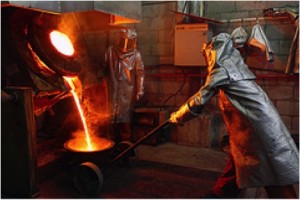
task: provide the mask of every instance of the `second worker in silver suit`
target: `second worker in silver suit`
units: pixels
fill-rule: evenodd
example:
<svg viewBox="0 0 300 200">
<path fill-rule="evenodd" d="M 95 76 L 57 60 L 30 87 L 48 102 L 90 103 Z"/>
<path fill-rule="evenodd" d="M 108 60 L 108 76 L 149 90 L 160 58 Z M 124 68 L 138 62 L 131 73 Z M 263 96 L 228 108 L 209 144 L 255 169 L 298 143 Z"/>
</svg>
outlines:
<svg viewBox="0 0 300 200">
<path fill-rule="evenodd" d="M 110 100 L 111 105 L 113 114 L 113 124 L 115 139 L 119 141 L 122 140 L 130 140 L 131 132 L 130 123 L 132 115 L 134 103 L 139 100 L 144 94 L 144 66 L 142 58 L 140 52 L 136 49 L 137 41 L 137 35 L 136 31 L 129 29 L 120 30 L 118 40 L 116 44 L 109 47 L 106 53 L 105 59 L 109 66 L 110 73 L 111 77 L 111 84 L 112 96 Z"/>
</svg>

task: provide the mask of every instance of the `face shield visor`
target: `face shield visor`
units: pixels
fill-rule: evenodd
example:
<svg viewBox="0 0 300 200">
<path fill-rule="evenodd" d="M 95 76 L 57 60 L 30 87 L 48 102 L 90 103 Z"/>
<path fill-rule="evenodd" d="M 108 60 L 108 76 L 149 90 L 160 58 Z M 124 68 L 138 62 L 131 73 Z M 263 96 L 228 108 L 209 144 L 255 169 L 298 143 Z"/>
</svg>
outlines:
<svg viewBox="0 0 300 200">
<path fill-rule="evenodd" d="M 125 52 L 123 53 L 129 52 L 134 50 L 136 46 L 136 39 L 131 39 L 124 37 L 120 37 L 119 41 L 118 42 L 118 48 L 121 50 L 119 51 Z"/>
<path fill-rule="evenodd" d="M 117 45 L 120 51 L 124 53 L 129 52 L 135 50 L 136 46 L 137 34 L 135 30 L 127 29 L 125 29 L 120 32 L 118 43 Z"/>
</svg>

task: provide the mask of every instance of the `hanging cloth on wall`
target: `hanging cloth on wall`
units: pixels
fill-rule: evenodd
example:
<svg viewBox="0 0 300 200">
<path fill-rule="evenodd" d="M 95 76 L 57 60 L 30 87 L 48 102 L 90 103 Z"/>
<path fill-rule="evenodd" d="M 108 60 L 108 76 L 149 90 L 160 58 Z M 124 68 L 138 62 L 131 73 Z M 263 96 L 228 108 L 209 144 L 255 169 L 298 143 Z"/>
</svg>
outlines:
<svg viewBox="0 0 300 200">
<path fill-rule="evenodd" d="M 248 41 L 249 46 L 253 46 L 258 48 L 265 52 L 266 54 L 266 60 L 269 61 L 273 61 L 273 58 L 271 54 L 273 54 L 274 51 L 272 49 L 270 45 L 270 43 L 260 25 L 257 23 L 252 29 L 252 31 Z"/>
</svg>

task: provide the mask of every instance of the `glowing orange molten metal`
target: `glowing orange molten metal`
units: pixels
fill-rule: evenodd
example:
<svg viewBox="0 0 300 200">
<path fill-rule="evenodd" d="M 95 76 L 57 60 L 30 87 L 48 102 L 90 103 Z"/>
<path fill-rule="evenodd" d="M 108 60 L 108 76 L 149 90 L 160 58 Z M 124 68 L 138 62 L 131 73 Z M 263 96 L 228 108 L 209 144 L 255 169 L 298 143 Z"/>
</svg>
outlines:
<svg viewBox="0 0 300 200">
<path fill-rule="evenodd" d="M 92 145 L 90 136 L 86 121 L 83 111 L 81 107 L 81 105 L 78 96 L 75 91 L 75 86 L 73 82 L 74 79 L 76 81 L 77 78 L 73 78 L 65 77 L 64 78 L 68 83 L 72 89 L 71 92 L 72 94 L 78 109 L 83 125 L 85 134 L 85 139 L 86 147 L 80 147 L 89 151 L 93 151 L 93 147 Z"/>
<path fill-rule="evenodd" d="M 71 41 L 68 36 L 61 32 L 55 30 L 50 33 L 50 38 L 52 43 L 57 50 L 61 53 L 68 56 L 72 56 L 74 53 L 74 49 Z"/>
<path fill-rule="evenodd" d="M 73 138 L 69 140 L 65 143 L 65 147 L 70 150 L 74 152 L 89 152 L 102 151 L 108 149 L 110 149 L 114 144 L 114 142 L 108 139 L 104 138 L 97 137 L 93 136 L 95 137 L 91 137 L 91 140 L 92 150 L 87 150 L 87 145 L 86 143 L 84 138 L 80 137 Z M 81 135 L 82 137 L 81 131 L 79 131 L 75 133 L 79 135 Z"/>
</svg>

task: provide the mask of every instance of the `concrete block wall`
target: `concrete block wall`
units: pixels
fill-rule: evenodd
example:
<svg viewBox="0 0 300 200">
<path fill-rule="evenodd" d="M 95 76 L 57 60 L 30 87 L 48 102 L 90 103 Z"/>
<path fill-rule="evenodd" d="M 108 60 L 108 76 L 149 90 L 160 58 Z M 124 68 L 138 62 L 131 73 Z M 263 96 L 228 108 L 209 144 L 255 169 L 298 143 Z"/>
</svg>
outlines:
<svg viewBox="0 0 300 200">
<path fill-rule="evenodd" d="M 146 75 L 145 80 L 145 96 L 139 104 L 141 106 L 167 106 L 171 111 L 176 109 L 204 84 L 205 78 L 195 77 L 204 73 L 206 69 L 195 67 L 197 68 L 185 67 L 182 68 L 174 66 L 174 28 L 179 17 L 169 10 L 177 10 L 177 2 L 171 1 L 151 1 L 147 2 L 142 2 L 142 18 L 141 23 L 127 26 L 137 29 L 138 37 L 138 48 L 142 55 L 145 66 Z M 282 80 L 269 78 L 267 79 L 258 79 L 258 83 L 263 87 L 278 110 L 289 130 L 295 134 L 299 134 L 299 79 L 286 79 Z M 262 17 L 264 8 L 290 6 L 294 8 L 298 8 L 300 2 L 294 1 L 204 1 L 204 17 L 220 20 L 225 20 L 256 17 Z M 270 41 L 278 61 L 272 70 L 276 74 L 283 74 L 285 66 L 295 29 L 294 24 L 290 22 L 277 20 L 267 21 L 260 21 L 260 23 L 267 36 Z M 242 25 L 250 36 L 253 25 L 257 22 L 255 21 L 240 23 L 226 23 L 222 25 L 216 25 L 213 27 L 214 35 L 223 32 L 231 33 L 233 29 Z M 101 61 L 98 55 L 103 53 L 102 45 L 108 43 L 100 37 L 104 37 L 106 33 L 100 32 L 99 34 L 95 33 L 86 33 L 91 40 L 97 38 L 99 42 L 102 39 L 102 44 L 98 43 L 89 42 L 91 51 L 97 63 Z M 218 101 L 218 96 L 215 96 L 207 106 L 212 116 L 219 116 Z M 257 75 L 270 74 L 270 71 L 253 70 Z M 180 134 L 180 131 L 174 129 L 175 139 L 176 141 L 176 134 Z M 226 132 L 221 123 L 219 131 Z M 95 49 L 92 45 L 99 44 Z M 208 116 L 208 119 L 213 119 Z"/>
<path fill-rule="evenodd" d="M 258 82 L 266 92 L 274 104 L 286 125 L 292 134 L 299 134 L 299 79 L 288 79 L 280 80 L 277 78 L 272 79 L 258 79 Z M 221 2 L 213 1 L 211 2 L 205 1 L 205 17 L 228 21 L 233 19 L 254 18 L 263 16 L 263 9 L 270 8 L 286 8 L 299 9 L 299 1 L 251 1 L 253 2 L 245 1 L 237 1 Z M 260 20 L 258 21 L 270 42 L 271 46 L 274 51 L 274 63 L 268 65 L 270 71 L 265 70 L 263 71 L 252 69 L 257 75 L 270 74 L 283 74 L 286 68 L 286 65 L 290 49 L 296 28 L 295 24 L 290 20 Z M 236 28 L 241 26 L 246 30 L 249 38 L 252 28 L 256 23 L 256 19 L 252 21 L 248 21 L 231 23 L 225 23 L 222 25 L 215 26 L 215 34 L 222 32 L 230 33 Z M 261 66 L 248 66 L 251 68 L 258 68 L 265 69 L 264 64 Z M 262 58 L 256 58 L 264 61 Z M 279 72 L 277 73 L 271 73 L 273 72 Z"/>
<path fill-rule="evenodd" d="M 299 5 L 299 1 L 225 1 L 227 2 L 221 1 L 204 1 L 205 6 L 204 13 L 205 17 L 216 19 L 218 20 L 227 19 L 245 18 L 250 17 L 263 17 L 262 13 L 263 9 L 270 8 L 292 8 L 297 9 Z"/>
<path fill-rule="evenodd" d="M 138 47 L 142 53 L 144 62 L 148 66 L 155 66 L 159 64 L 173 64 L 174 48 L 174 36 L 175 18 L 175 14 L 169 10 L 176 10 L 176 2 L 142 2 L 142 19 L 140 23 L 133 27 L 137 30 L 139 37 Z"/>
<path fill-rule="evenodd" d="M 299 83 L 297 79 L 295 80 L 287 80 L 289 79 L 281 80 L 265 80 L 261 79 L 257 81 L 259 85 L 261 85 L 268 95 L 277 109 L 283 121 L 292 134 L 299 134 Z"/>
<path fill-rule="evenodd" d="M 250 2 L 242 1 L 234 1 L 220 2 L 216 1 L 212 2 L 205 1 L 205 16 L 209 18 L 213 18 L 219 20 L 225 21 L 225 24 L 219 24 L 214 27 L 214 33 L 217 34 L 221 32 L 232 33 L 233 30 L 241 26 L 245 29 L 247 33 L 249 38 L 251 34 L 252 28 L 257 22 L 255 18 L 263 18 L 263 9 L 271 8 L 292 9 L 297 10 L 299 7 L 299 1 L 288 1 L 286 2 L 282 1 L 278 2 L 270 1 L 254 1 Z M 261 68 L 266 68 L 274 70 L 272 71 L 284 72 L 285 70 L 288 57 L 293 38 L 295 33 L 296 27 L 295 23 L 291 20 L 281 19 L 268 19 L 264 20 L 258 20 L 258 22 L 262 28 L 267 37 L 274 52 L 274 63 L 264 63 L 260 65 L 262 66 L 258 66 L 256 61 L 254 66 L 252 66 L 254 62 L 249 62 L 250 67 Z M 242 22 L 232 22 L 232 20 L 237 20 L 250 19 L 253 18 L 253 20 L 245 20 Z M 263 62 L 264 60 L 262 58 L 258 58 Z M 223 12 L 219 12 L 220 9 Z"/>
</svg>

